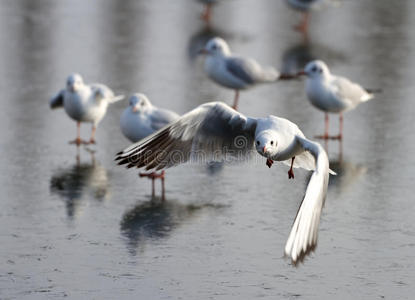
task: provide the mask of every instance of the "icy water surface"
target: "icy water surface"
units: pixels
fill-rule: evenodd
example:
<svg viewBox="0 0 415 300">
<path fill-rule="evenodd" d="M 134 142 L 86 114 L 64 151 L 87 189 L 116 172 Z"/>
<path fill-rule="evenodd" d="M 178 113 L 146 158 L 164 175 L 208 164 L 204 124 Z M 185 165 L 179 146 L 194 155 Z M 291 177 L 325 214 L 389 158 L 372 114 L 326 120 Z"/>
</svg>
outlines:
<svg viewBox="0 0 415 300">
<path fill-rule="evenodd" d="M 342 1 L 342 6 L 327 7 L 313 13 L 308 40 L 291 29 L 301 17 L 281 1 L 228 0 L 214 8 L 211 28 L 206 28 L 199 18 L 202 7 L 198 1 L 135 1 L 92 1 L 2 0 L 0 8 L 0 299 L 43 299 L 47 298 L 104 299 L 412 299 L 415 292 L 415 200 L 414 196 L 415 168 L 414 110 L 415 92 L 415 2 L 410 0 L 378 0 Z M 151 198 L 151 183 L 138 177 L 136 171 L 115 166 L 114 154 L 130 143 L 120 133 L 119 118 L 127 102 L 117 103 L 109 109 L 97 132 L 97 146 L 77 149 L 66 142 L 75 137 L 76 127 L 63 111 L 50 111 L 47 100 L 63 86 L 67 75 L 75 71 L 81 73 L 87 82 L 105 82 L 118 93 L 144 92 L 157 105 L 183 113 L 202 103 L 213 100 L 232 102 L 233 93 L 210 82 L 203 73 L 203 61 L 194 54 L 211 36 L 223 36 L 236 52 L 257 58 L 259 62 L 290 71 L 296 70 L 312 58 L 326 60 L 333 72 L 350 77 L 368 87 L 384 89 L 375 99 L 346 114 L 343 146 L 331 140 L 327 145 L 332 167 L 339 175 L 330 179 L 329 191 L 321 222 L 318 248 L 302 265 L 295 269 L 283 256 L 283 248 L 308 179 L 308 172 L 297 170 L 295 180 L 287 180 L 287 166 L 276 164 L 269 170 L 262 161 L 225 166 L 185 165 L 167 171 L 166 202 Z M 279 115 L 295 121 L 309 138 L 323 131 L 323 115 L 307 102 L 301 80 L 263 86 L 241 93 L 240 111 L 250 116 Z M 333 134 L 338 130 L 337 117 L 331 117 Z M 83 125 L 82 136 L 89 137 L 90 125 Z"/>
</svg>

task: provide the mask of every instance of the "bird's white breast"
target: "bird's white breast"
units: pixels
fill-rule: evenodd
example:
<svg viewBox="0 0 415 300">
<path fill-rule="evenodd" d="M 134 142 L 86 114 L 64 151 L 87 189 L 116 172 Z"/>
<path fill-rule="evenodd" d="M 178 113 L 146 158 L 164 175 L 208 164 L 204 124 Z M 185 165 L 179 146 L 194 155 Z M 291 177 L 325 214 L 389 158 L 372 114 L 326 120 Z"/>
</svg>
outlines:
<svg viewBox="0 0 415 300">
<path fill-rule="evenodd" d="M 347 102 L 343 99 L 337 96 L 333 86 L 331 86 L 328 80 L 308 79 L 306 81 L 306 90 L 307 96 L 312 105 L 321 110 L 325 112 L 330 112 L 337 113 L 343 111 L 347 108 Z"/>
</svg>

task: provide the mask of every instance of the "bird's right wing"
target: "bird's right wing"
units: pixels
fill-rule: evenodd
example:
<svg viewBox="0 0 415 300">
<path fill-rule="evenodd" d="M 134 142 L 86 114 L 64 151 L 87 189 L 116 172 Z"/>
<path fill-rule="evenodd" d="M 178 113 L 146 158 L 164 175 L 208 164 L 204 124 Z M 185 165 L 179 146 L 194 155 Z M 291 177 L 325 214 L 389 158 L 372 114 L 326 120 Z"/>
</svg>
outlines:
<svg viewBox="0 0 415 300">
<path fill-rule="evenodd" d="M 302 137 L 297 136 L 298 143 L 307 151 L 311 153 L 315 160 L 316 167 L 307 186 L 304 198 L 300 206 L 295 219 L 288 239 L 285 248 L 285 254 L 290 257 L 293 263 L 296 264 L 304 259 L 307 254 L 315 249 L 317 243 L 319 223 L 327 192 L 329 173 L 329 161 L 326 152 L 320 144 L 313 142 Z"/>
<path fill-rule="evenodd" d="M 248 118 L 221 102 L 212 102 L 204 104 L 185 114 L 174 122 L 168 125 L 146 138 L 134 144 L 117 154 L 116 159 L 120 165 L 125 164 L 129 167 L 133 167 L 159 170 L 173 166 L 190 160 L 205 161 L 226 159 L 231 157 L 236 158 L 245 157 L 254 151 L 254 138 L 256 126 L 256 119 Z"/>
<path fill-rule="evenodd" d="M 51 110 L 52 109 L 63 107 L 64 97 L 65 90 L 63 88 L 60 92 L 53 97 L 52 97 L 49 102 Z"/>
</svg>

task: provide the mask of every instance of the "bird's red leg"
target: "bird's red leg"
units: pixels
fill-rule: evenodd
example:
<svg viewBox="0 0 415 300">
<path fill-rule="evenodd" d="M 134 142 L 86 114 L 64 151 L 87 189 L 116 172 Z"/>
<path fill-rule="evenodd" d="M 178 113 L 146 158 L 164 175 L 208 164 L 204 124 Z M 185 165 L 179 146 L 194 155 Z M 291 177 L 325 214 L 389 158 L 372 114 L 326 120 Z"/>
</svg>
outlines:
<svg viewBox="0 0 415 300">
<path fill-rule="evenodd" d="M 293 165 L 295 157 L 292 157 L 291 167 L 290 168 L 288 172 L 288 178 L 291 179 L 291 178 L 294 179 Z"/>
<path fill-rule="evenodd" d="M 154 197 L 155 185 L 155 179 L 160 178 L 162 181 L 162 191 L 164 194 L 164 184 L 165 172 L 163 169 L 163 171 L 157 174 L 156 172 L 144 173 L 139 172 L 139 177 L 147 177 L 152 180 L 152 194 Z"/>
<path fill-rule="evenodd" d="M 266 164 L 270 169 L 273 163 L 273 160 L 272 160 L 268 158 L 266 162 Z"/>
<path fill-rule="evenodd" d="M 165 171 L 163 170 L 161 174 L 161 181 L 162 191 L 162 195 L 161 196 L 163 202 L 165 199 L 165 176 L 164 178 Z"/>
<path fill-rule="evenodd" d="M 96 143 L 95 138 L 95 136 L 96 128 L 94 124 L 92 127 L 91 137 L 89 142 L 90 144 L 94 144 Z"/>
<path fill-rule="evenodd" d="M 307 13 L 306 11 L 303 15 L 301 23 L 294 27 L 294 29 L 300 32 L 305 33 L 308 31 L 309 15 L 308 11 Z"/>
<path fill-rule="evenodd" d="M 239 90 L 235 90 L 234 104 L 233 104 L 232 108 L 236 110 L 237 110 L 239 97 Z"/>
<path fill-rule="evenodd" d="M 326 140 L 330 138 L 329 135 L 329 117 L 328 113 L 325 113 L 325 131 L 324 135 L 315 136 L 317 137 L 315 138 L 324 139 Z"/>
<path fill-rule="evenodd" d="M 339 134 L 338 136 L 334 136 L 333 139 L 335 139 L 342 140 L 343 124 L 343 116 L 342 112 L 340 112 L 339 117 Z"/>
<path fill-rule="evenodd" d="M 86 144 L 86 142 L 81 139 L 80 136 L 80 127 L 81 123 L 79 122 L 77 122 L 77 136 L 75 140 L 68 142 L 71 144 L 76 144 L 78 146 L 81 144 Z"/>
<path fill-rule="evenodd" d="M 209 3 L 205 5 L 205 8 L 202 14 L 201 15 L 201 19 L 205 21 L 207 23 L 211 22 L 210 21 L 211 15 L 211 9 L 212 5 L 213 4 Z"/>
</svg>

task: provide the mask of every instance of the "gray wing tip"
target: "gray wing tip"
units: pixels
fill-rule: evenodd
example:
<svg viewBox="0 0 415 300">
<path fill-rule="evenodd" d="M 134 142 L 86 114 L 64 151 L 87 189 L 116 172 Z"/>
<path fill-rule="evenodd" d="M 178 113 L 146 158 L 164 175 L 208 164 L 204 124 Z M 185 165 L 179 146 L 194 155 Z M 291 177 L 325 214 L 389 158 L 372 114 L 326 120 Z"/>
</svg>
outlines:
<svg viewBox="0 0 415 300">
<path fill-rule="evenodd" d="M 284 256 L 289 259 L 291 259 L 291 264 L 295 267 L 299 267 L 300 264 L 303 264 L 306 258 L 307 257 L 313 252 L 314 252 L 317 247 L 317 242 L 306 246 L 308 247 L 304 250 L 303 248 L 301 251 L 297 256 L 296 259 L 293 259 L 293 258 L 290 254 L 284 253 Z"/>
</svg>

